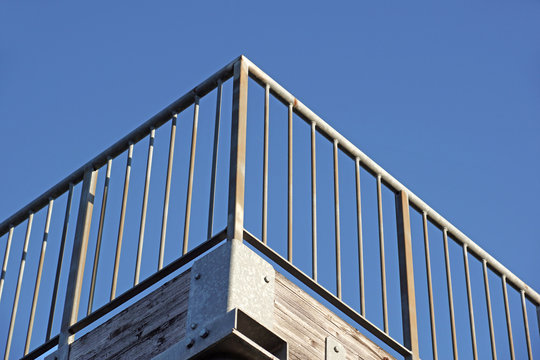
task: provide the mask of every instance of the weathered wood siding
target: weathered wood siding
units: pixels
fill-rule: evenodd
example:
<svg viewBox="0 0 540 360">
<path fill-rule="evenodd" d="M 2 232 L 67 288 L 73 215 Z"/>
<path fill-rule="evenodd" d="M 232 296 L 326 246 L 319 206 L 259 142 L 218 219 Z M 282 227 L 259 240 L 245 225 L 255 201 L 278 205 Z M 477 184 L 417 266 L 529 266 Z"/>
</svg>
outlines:
<svg viewBox="0 0 540 360">
<path fill-rule="evenodd" d="M 169 282 L 76 341 L 72 344 L 71 359 L 150 359 L 182 339 L 184 335 L 189 291 L 189 270 Z M 274 311 L 275 315 L 274 331 L 289 343 L 289 360 L 307 360 L 324 359 L 325 340 L 327 336 L 334 336 L 347 350 L 347 359 L 381 360 L 393 358 L 355 329 L 282 275 L 276 274 Z"/>
</svg>

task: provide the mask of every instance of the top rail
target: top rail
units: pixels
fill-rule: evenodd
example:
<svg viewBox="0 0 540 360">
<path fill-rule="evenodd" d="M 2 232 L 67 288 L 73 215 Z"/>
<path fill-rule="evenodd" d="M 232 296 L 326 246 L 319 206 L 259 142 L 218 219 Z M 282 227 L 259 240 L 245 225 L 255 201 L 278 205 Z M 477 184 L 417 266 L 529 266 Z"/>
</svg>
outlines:
<svg viewBox="0 0 540 360">
<path fill-rule="evenodd" d="M 421 212 L 425 212 L 434 225 L 441 229 L 445 229 L 452 238 L 463 245 L 467 246 L 469 252 L 481 261 L 486 260 L 490 268 L 500 275 L 506 276 L 507 282 L 519 291 L 523 290 L 526 296 L 538 306 L 540 306 L 540 295 L 521 280 L 509 270 L 458 229 L 392 176 L 359 149 L 301 102 L 268 75 L 249 60 L 245 59 L 249 65 L 249 76 L 263 87 L 269 86 L 271 93 L 285 105 L 292 105 L 295 113 L 308 123 L 315 123 L 317 130 L 324 136 L 332 142 L 337 140 L 341 149 L 348 155 L 354 159 L 358 158 L 364 168 L 376 176 L 380 174 L 382 182 L 395 192 L 403 191 L 407 193 L 411 206 Z"/>
<path fill-rule="evenodd" d="M 44 207 L 48 204 L 50 199 L 55 199 L 61 195 L 69 189 L 70 184 L 74 185 L 82 181 L 86 169 L 91 168 L 97 169 L 106 164 L 108 159 L 118 156 L 128 148 L 130 143 L 136 143 L 150 133 L 151 128 L 158 128 L 172 118 L 173 115 L 179 113 L 187 108 L 194 103 L 197 97 L 202 97 L 210 92 L 218 86 L 218 80 L 225 81 L 232 77 L 234 64 L 241 58 L 238 57 L 215 73 L 200 84 L 155 115 L 111 146 L 39 196 L 0 224 L 0 237 L 8 232 L 10 227 L 15 227 L 25 220 L 30 212 L 36 212 Z"/>
</svg>

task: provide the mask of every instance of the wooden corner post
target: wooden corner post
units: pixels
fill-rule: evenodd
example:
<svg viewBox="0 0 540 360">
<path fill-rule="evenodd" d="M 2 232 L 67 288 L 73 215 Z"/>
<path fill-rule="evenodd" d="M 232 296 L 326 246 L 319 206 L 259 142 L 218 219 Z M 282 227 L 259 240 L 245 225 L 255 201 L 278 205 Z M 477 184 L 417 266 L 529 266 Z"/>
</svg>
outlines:
<svg viewBox="0 0 540 360">
<path fill-rule="evenodd" d="M 396 209 L 397 231 L 401 296 L 402 318 L 404 344 L 412 353 L 405 358 L 412 360 L 420 360 L 419 353 L 415 293 L 414 281 L 413 262 L 410 225 L 409 202 L 407 193 L 403 191 L 399 191 L 396 195 Z"/>
<path fill-rule="evenodd" d="M 246 144 L 248 79 L 248 63 L 243 55 L 241 56 L 234 65 L 233 99 L 232 110 L 231 143 L 228 205 L 227 240 L 237 239 L 242 241 L 243 237 L 245 174 Z"/>
<path fill-rule="evenodd" d="M 91 169 L 87 169 L 84 174 L 74 240 L 66 293 L 60 332 L 58 348 L 56 359 L 61 360 L 68 360 L 70 345 L 73 341 L 74 337 L 70 332 L 70 327 L 77 321 L 84 270 L 93 208 L 98 171 Z"/>
</svg>

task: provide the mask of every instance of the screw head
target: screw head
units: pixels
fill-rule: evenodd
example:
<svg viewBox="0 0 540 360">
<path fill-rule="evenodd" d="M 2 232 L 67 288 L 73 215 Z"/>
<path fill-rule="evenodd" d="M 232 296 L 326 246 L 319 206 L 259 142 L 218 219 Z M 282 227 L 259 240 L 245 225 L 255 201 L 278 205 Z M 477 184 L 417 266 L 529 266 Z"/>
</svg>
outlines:
<svg viewBox="0 0 540 360">
<path fill-rule="evenodd" d="M 340 350 L 338 346 L 334 346 L 334 348 L 333 348 L 336 353 L 339 353 Z"/>
<path fill-rule="evenodd" d="M 264 280 L 266 283 L 270 283 L 270 278 L 267 274 L 264 278 Z"/>
<path fill-rule="evenodd" d="M 196 273 L 198 274 L 195 274 L 195 279 L 198 280 L 201 278 L 201 274 L 200 273 Z"/>
<path fill-rule="evenodd" d="M 209 333 L 209 330 L 207 328 L 203 328 L 200 333 L 199 336 L 204 339 L 204 338 L 208 337 Z"/>
<path fill-rule="evenodd" d="M 192 330 L 193 328 L 193 330 L 197 328 L 197 323 L 192 323 L 190 326 Z"/>
<path fill-rule="evenodd" d="M 196 341 L 192 338 L 188 339 L 187 345 L 186 343 L 187 348 L 189 348 L 193 347 L 193 346 L 195 342 Z"/>
</svg>

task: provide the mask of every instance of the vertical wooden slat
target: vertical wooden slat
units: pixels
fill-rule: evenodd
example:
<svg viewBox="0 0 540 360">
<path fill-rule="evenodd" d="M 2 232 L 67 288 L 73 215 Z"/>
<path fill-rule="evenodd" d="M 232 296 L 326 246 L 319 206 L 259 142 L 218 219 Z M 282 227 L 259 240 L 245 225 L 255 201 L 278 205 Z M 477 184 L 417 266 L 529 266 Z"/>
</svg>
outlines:
<svg viewBox="0 0 540 360">
<path fill-rule="evenodd" d="M 495 337 L 493 322 L 491 302 L 489 286 L 487 261 L 483 258 L 483 268 L 484 286 L 486 302 L 486 306 L 488 315 L 488 319 L 490 335 L 490 339 L 492 354 L 492 359 L 497 360 Z"/>
<path fill-rule="evenodd" d="M 357 157 L 355 160 L 356 194 L 356 201 L 357 223 L 357 231 L 358 253 L 359 282 L 360 308 L 360 312 L 362 316 L 365 316 L 365 302 L 364 279 L 364 273 L 363 250 L 363 244 L 362 223 L 361 200 L 360 172 L 360 159 Z"/>
<path fill-rule="evenodd" d="M 15 323 L 19 302 L 20 294 L 25 267 L 27 254 L 30 235 L 33 221 L 34 214 L 35 213 L 31 212 L 28 217 L 27 228 L 24 242 L 23 246 L 23 250 L 20 263 L 18 277 L 12 309 L 8 333 L 8 336 L 6 342 L 4 360 L 8 360 L 9 356 Z"/>
<path fill-rule="evenodd" d="M 59 253 L 57 261 L 56 271 L 50 310 L 46 334 L 46 340 L 48 341 L 50 337 L 54 320 L 57 298 L 59 284 L 62 267 L 63 257 L 65 248 L 65 244 L 69 225 L 69 219 L 71 211 L 72 198 L 74 185 L 71 182 L 69 185 L 69 189 L 64 219 L 61 239 Z"/>
<path fill-rule="evenodd" d="M 465 272 L 467 293 L 469 316 L 470 329 L 472 350 L 473 352 L 473 357 L 475 360 L 478 359 L 477 348 L 476 335 L 474 318 L 473 303 L 472 293 L 470 281 L 469 265 L 468 256 L 468 248 L 466 244 L 463 247 L 464 266 Z"/>
<path fill-rule="evenodd" d="M 288 261 L 292 263 L 293 251 L 293 245 L 292 241 L 293 237 L 293 105 L 289 103 L 288 110 L 288 173 L 287 182 L 288 186 L 287 199 L 287 219 L 288 217 L 287 226 L 287 257 Z"/>
<path fill-rule="evenodd" d="M 401 191 L 396 194 L 396 213 L 400 279 L 401 298 L 403 335 L 404 345 L 411 350 L 411 355 L 406 358 L 413 360 L 419 360 L 419 350 L 416 307 L 413 262 L 410 225 L 409 202 L 407 192 Z"/>
<path fill-rule="evenodd" d="M 87 251 L 95 194 L 98 170 L 89 169 L 85 171 L 81 192 L 81 197 L 80 201 L 74 240 L 65 298 L 57 356 L 57 360 L 67 360 L 69 356 L 69 351 L 70 345 L 74 338 L 69 329 L 77 320 Z"/>
<path fill-rule="evenodd" d="M 39 295 L 41 279 L 42 275 L 43 267 L 47 244 L 49 231 L 52 212 L 53 208 L 54 200 L 51 198 L 49 201 L 45 224 L 43 237 L 42 244 L 36 277 L 32 302 L 29 320 L 25 345 L 24 355 L 28 354 L 30 348 L 30 344 L 32 336 L 33 328 L 38 297 Z"/>
<path fill-rule="evenodd" d="M 111 302 L 116 296 L 116 290 L 117 286 L 118 276 L 120 261 L 123 236 L 125 224 L 125 218 L 127 203 L 130 179 L 132 162 L 134 143 L 129 144 L 127 159 L 125 174 L 123 193 L 121 207 L 119 226 L 117 240 L 115 257 L 112 280 L 110 296 Z"/>
<path fill-rule="evenodd" d="M 335 228 L 335 240 L 336 262 L 336 282 L 337 296 L 340 300 L 342 296 L 341 279 L 341 263 L 340 226 L 340 222 L 339 189 L 339 175 L 338 152 L 339 150 L 338 145 L 338 141 L 334 139 L 333 146 L 333 156 L 334 178 L 334 208 L 335 222 L 334 220 Z"/>
<path fill-rule="evenodd" d="M 188 245 L 190 224 L 191 206 L 192 200 L 192 194 L 194 174 L 194 167 L 196 151 L 196 146 L 198 125 L 199 105 L 200 98 L 197 95 L 195 98 L 193 118 L 192 134 L 191 143 L 190 158 L 188 178 L 188 183 L 186 199 L 186 203 L 184 225 L 184 231 L 182 251 L 182 255 L 186 254 L 188 249 Z"/>
<path fill-rule="evenodd" d="M 506 319 L 507 331 L 509 347 L 510 355 L 512 360 L 516 359 L 515 358 L 515 355 L 513 337 L 512 331 L 510 311 L 507 292 L 507 286 L 506 275 L 502 275 L 501 279 L 502 281 L 502 286 L 504 302 Z"/>
<path fill-rule="evenodd" d="M 385 260 L 384 232 L 383 220 L 382 199 L 382 191 L 381 176 L 380 173 L 377 177 L 377 196 L 378 218 L 379 241 L 380 259 L 381 281 L 382 301 L 383 319 L 384 329 L 385 333 L 389 334 L 388 323 L 387 300 Z"/>
<path fill-rule="evenodd" d="M 243 56 L 234 64 L 233 99 L 232 113 L 230 167 L 229 181 L 228 217 L 227 228 L 227 239 L 230 240 L 234 239 L 243 240 L 245 177 L 246 143 L 247 115 L 248 77 L 248 63 Z"/>
<path fill-rule="evenodd" d="M 526 304 L 525 292 L 526 291 L 522 290 L 520 292 L 521 296 L 521 300 L 523 317 L 525 334 L 526 339 L 527 349 L 529 360 L 533 359 L 531 343 L 530 336 L 529 325 L 527 313 Z"/>
<path fill-rule="evenodd" d="M 214 132 L 212 161 L 211 180 L 210 190 L 208 223 L 207 238 L 208 240 L 212 238 L 213 232 L 214 213 L 215 191 L 217 171 L 219 136 L 220 126 L 221 112 L 222 90 L 222 81 L 220 78 L 218 81 L 216 106 L 215 127 Z"/>
<path fill-rule="evenodd" d="M 312 251 L 312 277 L 315 282 L 317 282 L 317 204 L 316 167 L 316 125 L 313 121 L 311 124 L 311 209 Z"/>
<path fill-rule="evenodd" d="M 446 275 L 447 285 L 447 289 L 449 308 L 450 320 L 451 330 L 452 346 L 454 359 L 458 359 L 457 341 L 455 325 L 455 320 L 453 298 L 451 275 L 450 260 L 448 248 L 448 239 L 447 230 L 445 227 L 443 230 L 443 240 L 445 260 Z"/>
<path fill-rule="evenodd" d="M 0 299 L 1 301 L 3 289 L 7 268 L 9 257 L 11 246 L 13 236 L 14 228 L 12 225 L 9 229 L 9 232 L 7 240 L 6 245 L 2 267 L 0 278 Z"/>
<path fill-rule="evenodd" d="M 143 200 L 141 212 L 141 216 L 139 234 L 137 253 L 136 264 L 135 269 L 134 280 L 133 284 L 136 285 L 139 283 L 140 272 L 140 268 L 142 257 L 143 246 L 145 230 L 148 199 L 152 165 L 153 156 L 153 152 L 155 137 L 155 128 L 152 127 L 150 132 L 149 141 L 148 151 L 147 156 L 147 162 L 145 178 L 145 182 L 143 194 Z"/>
<path fill-rule="evenodd" d="M 268 202 L 268 157 L 269 135 L 269 108 L 270 86 L 267 84 L 265 87 L 264 116 L 264 120 L 263 159 L 263 177 L 262 200 L 262 240 L 264 244 L 267 244 L 267 224 Z"/>
<path fill-rule="evenodd" d="M 158 260 L 158 271 L 162 269 L 164 260 L 165 244 L 167 226 L 170 195 L 170 191 L 172 171 L 174 153 L 175 141 L 176 129 L 177 117 L 177 113 L 172 116 L 170 139 L 167 170 L 165 188 L 163 209 L 162 218 L 159 253 Z"/>
<path fill-rule="evenodd" d="M 432 284 L 431 267 L 430 255 L 429 242 L 428 231 L 427 214 L 424 210 L 422 214 L 423 220 L 423 226 L 424 244 L 426 265 L 427 283 L 428 291 L 428 295 L 430 315 L 430 327 L 431 331 L 432 351 L 433 359 L 436 360 L 438 359 L 437 343 L 436 338 L 435 315 L 433 296 Z"/>
</svg>

